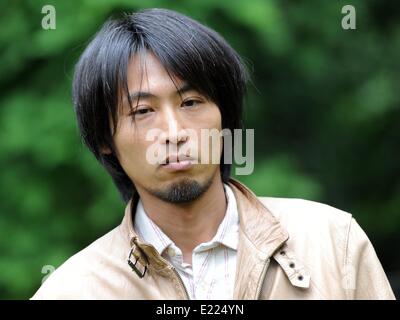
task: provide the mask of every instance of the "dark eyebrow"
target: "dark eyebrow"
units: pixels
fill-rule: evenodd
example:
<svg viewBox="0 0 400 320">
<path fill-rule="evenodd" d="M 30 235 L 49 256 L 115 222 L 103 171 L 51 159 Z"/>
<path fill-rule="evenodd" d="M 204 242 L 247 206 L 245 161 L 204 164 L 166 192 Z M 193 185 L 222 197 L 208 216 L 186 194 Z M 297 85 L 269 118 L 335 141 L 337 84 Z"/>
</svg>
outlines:
<svg viewBox="0 0 400 320">
<path fill-rule="evenodd" d="M 157 96 L 149 92 L 139 91 L 128 94 L 131 100 L 131 101 L 135 101 L 137 99 L 143 99 L 156 98 Z M 187 83 L 185 83 L 179 87 L 178 88 L 174 94 L 182 95 L 183 94 L 189 91 L 194 90 L 194 88 Z"/>
<path fill-rule="evenodd" d="M 148 92 L 138 91 L 139 92 L 134 92 L 129 94 L 131 101 L 136 101 L 134 100 L 138 99 L 154 98 L 157 97 L 153 94 Z"/>
<path fill-rule="evenodd" d="M 190 91 L 195 90 L 190 84 L 186 83 L 184 83 L 184 84 L 180 86 L 177 90 L 177 94 L 181 95 L 185 93 L 186 92 Z"/>
</svg>

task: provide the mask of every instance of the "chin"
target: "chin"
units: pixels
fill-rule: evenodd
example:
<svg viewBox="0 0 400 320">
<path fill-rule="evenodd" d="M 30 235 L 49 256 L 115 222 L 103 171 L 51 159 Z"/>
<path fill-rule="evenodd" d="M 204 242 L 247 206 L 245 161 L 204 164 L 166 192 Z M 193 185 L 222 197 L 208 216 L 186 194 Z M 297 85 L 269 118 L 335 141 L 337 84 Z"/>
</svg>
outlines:
<svg viewBox="0 0 400 320">
<path fill-rule="evenodd" d="M 197 199 L 207 191 L 212 183 L 213 177 L 206 179 L 201 179 L 193 177 L 180 177 L 168 183 L 161 187 L 157 186 L 154 188 L 147 190 L 154 196 L 155 196 L 161 200 L 170 203 L 180 204 L 189 203 Z"/>
</svg>

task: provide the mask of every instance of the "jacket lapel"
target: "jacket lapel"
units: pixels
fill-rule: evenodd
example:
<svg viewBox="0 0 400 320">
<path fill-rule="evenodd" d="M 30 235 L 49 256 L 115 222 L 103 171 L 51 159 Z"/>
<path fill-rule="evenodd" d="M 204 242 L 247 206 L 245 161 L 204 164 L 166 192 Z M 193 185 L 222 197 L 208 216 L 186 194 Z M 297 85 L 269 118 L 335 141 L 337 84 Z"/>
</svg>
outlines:
<svg viewBox="0 0 400 320">
<path fill-rule="evenodd" d="M 265 206 L 260 202 L 255 194 L 238 181 L 231 179 L 229 184 L 234 192 L 237 203 L 240 223 L 239 232 L 239 241 L 235 284 L 234 293 L 234 299 L 257 299 L 271 257 L 289 238 L 288 234 L 279 222 Z"/>
</svg>

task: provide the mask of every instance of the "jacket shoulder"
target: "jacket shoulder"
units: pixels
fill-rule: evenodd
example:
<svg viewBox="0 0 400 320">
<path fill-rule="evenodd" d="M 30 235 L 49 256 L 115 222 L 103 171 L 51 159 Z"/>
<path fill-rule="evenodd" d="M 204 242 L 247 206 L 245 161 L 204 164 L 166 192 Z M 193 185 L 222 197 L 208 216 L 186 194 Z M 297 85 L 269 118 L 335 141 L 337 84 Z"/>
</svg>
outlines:
<svg viewBox="0 0 400 320">
<path fill-rule="evenodd" d="M 93 242 L 85 248 L 73 255 L 54 271 L 47 278 L 31 299 L 33 300 L 42 299 L 89 299 L 93 298 L 93 293 L 90 289 L 93 285 L 93 280 L 99 278 L 99 266 L 105 268 L 109 263 L 110 259 L 115 259 L 115 255 L 121 255 L 123 251 L 116 249 L 121 247 L 120 233 L 117 227 Z"/>
<path fill-rule="evenodd" d="M 277 218 L 283 228 L 288 232 L 289 236 L 287 244 L 304 261 L 314 263 L 319 261 L 314 257 L 319 257 L 326 261 L 336 261 L 336 267 L 340 267 L 346 258 L 349 236 L 353 219 L 351 214 L 326 204 L 308 200 L 293 198 L 280 198 L 264 197 L 259 199 L 271 214 Z"/>
<path fill-rule="evenodd" d="M 352 217 L 350 213 L 326 204 L 314 201 L 304 199 L 294 198 L 262 197 L 257 197 L 262 203 L 284 226 L 289 227 L 293 225 L 301 226 L 306 229 L 313 228 L 317 225 L 321 227 L 325 225 L 330 226 L 334 225 L 346 227 L 350 224 Z"/>
<path fill-rule="evenodd" d="M 381 264 L 370 241 L 365 233 L 350 213 L 322 203 L 301 199 L 262 197 L 258 198 L 268 210 L 279 220 L 281 224 L 289 233 L 288 245 L 305 266 L 311 274 L 312 284 L 323 298 L 350 299 L 393 299 L 394 295 Z"/>
</svg>

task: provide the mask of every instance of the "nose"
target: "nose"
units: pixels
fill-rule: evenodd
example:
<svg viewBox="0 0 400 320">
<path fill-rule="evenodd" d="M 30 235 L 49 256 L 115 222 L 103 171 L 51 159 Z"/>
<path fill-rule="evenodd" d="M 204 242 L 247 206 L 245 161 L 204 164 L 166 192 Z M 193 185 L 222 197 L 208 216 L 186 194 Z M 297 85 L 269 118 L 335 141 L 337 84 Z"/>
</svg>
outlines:
<svg viewBox="0 0 400 320">
<path fill-rule="evenodd" d="M 177 111 L 171 108 L 167 108 L 162 116 L 162 123 L 161 128 L 163 132 L 160 138 L 162 144 L 167 144 L 167 145 L 171 144 L 178 145 L 185 143 L 188 139 L 188 134 L 183 124 L 183 120 L 180 117 Z"/>
</svg>

